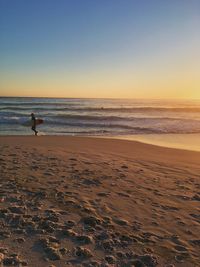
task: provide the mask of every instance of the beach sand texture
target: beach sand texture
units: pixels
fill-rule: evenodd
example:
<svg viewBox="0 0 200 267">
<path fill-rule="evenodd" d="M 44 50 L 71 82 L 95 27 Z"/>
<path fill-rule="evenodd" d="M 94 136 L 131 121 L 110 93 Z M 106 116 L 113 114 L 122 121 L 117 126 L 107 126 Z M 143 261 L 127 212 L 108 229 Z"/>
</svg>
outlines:
<svg viewBox="0 0 200 267">
<path fill-rule="evenodd" d="M 194 267 L 200 266 L 200 152 L 164 148 L 131 141 L 82 137 L 30 136 L 0 136 L 0 260 L 4 266 L 11 264 L 18 266 L 58 266 L 135 266 L 140 267 L 169 266 Z"/>
</svg>

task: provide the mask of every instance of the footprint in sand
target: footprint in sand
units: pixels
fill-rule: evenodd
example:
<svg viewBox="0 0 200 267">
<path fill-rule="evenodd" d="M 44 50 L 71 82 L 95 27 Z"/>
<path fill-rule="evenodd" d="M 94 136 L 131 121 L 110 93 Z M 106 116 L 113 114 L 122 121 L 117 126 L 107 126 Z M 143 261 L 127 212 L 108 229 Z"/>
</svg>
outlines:
<svg viewBox="0 0 200 267">
<path fill-rule="evenodd" d="M 104 197 L 106 197 L 110 195 L 110 193 L 108 192 L 100 192 L 96 194 L 99 196 Z"/>
<path fill-rule="evenodd" d="M 179 210 L 179 208 L 171 206 L 164 205 L 166 206 L 162 205 L 161 204 L 162 209 L 170 211 L 175 211 Z"/>
<path fill-rule="evenodd" d="M 129 197 L 127 198 L 131 197 L 131 195 L 126 193 L 121 192 L 117 192 L 118 195 L 124 197 Z"/>
<path fill-rule="evenodd" d="M 192 245 L 200 247 L 200 239 L 195 239 L 197 240 L 191 240 L 189 241 Z"/>
<path fill-rule="evenodd" d="M 200 215 L 196 214 L 188 214 L 191 216 L 195 219 L 196 222 L 200 223 Z"/>
<path fill-rule="evenodd" d="M 181 245 L 177 245 L 174 247 L 176 251 L 181 252 L 187 252 L 188 251 L 186 247 Z"/>
</svg>

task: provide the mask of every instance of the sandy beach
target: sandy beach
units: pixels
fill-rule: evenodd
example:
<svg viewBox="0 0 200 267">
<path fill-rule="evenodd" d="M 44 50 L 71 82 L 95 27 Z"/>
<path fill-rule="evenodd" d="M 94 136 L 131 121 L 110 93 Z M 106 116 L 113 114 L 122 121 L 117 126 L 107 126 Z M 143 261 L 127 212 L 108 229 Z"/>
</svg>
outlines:
<svg viewBox="0 0 200 267">
<path fill-rule="evenodd" d="M 42 267 L 65 266 L 100 266 L 171 267 L 175 266 L 188 267 L 200 267 L 200 152 L 166 148 L 132 141 L 83 137 L 45 136 L 0 136 L 0 143 L 0 250 L 0 260 L 2 267 L 11 265 L 18 266 Z"/>
</svg>

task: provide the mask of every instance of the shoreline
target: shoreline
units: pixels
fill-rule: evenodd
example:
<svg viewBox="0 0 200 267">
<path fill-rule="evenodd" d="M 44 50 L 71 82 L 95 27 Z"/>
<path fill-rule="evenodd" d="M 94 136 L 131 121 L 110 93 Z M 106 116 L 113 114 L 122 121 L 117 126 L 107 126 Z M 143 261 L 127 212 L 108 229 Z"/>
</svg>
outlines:
<svg viewBox="0 0 200 267">
<path fill-rule="evenodd" d="M 85 135 L 63 135 L 57 134 L 47 135 L 42 132 L 39 131 L 39 133 L 38 138 L 45 137 L 53 137 L 57 138 L 61 137 L 65 138 L 86 138 L 103 139 L 118 140 L 127 141 L 138 142 L 149 145 L 152 145 L 165 148 L 174 149 L 184 150 L 189 151 L 200 152 L 200 134 L 198 133 L 192 134 L 194 133 L 188 134 L 146 134 L 124 135 L 103 136 Z M 11 138 L 20 137 L 34 137 L 33 134 L 29 134 L 11 135 L 6 134 L 4 135 L 0 135 L 0 138 L 4 138 L 7 137 Z"/>
<path fill-rule="evenodd" d="M 192 133 L 188 134 L 147 134 L 127 135 L 122 136 L 104 137 L 106 138 L 117 139 L 121 140 L 138 141 L 147 144 L 155 145 L 157 146 L 171 148 L 186 150 L 193 151 L 200 151 L 200 134 L 198 133 Z"/>
<path fill-rule="evenodd" d="M 53 265 L 63 266 L 106 266 L 110 264 L 121 267 L 128 266 L 144 266 L 161 267 L 165 266 L 188 267 L 198 266 L 200 261 L 199 252 L 199 241 L 200 223 L 199 219 L 200 183 L 199 179 L 200 167 L 200 152 L 166 148 L 134 141 L 85 137 L 53 136 L 0 136 L 0 147 L 1 151 L 0 160 L 0 221 L 4 227 L 0 232 L 1 242 L 1 255 L 3 262 L 12 260 L 16 265 L 46 267 Z"/>
</svg>

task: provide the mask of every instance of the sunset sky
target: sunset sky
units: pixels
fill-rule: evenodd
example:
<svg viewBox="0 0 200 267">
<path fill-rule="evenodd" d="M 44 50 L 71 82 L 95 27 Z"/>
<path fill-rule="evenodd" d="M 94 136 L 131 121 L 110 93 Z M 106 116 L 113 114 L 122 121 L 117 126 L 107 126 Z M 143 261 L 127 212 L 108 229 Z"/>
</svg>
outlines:
<svg viewBox="0 0 200 267">
<path fill-rule="evenodd" d="M 140 98 L 200 98 L 200 1 L 196 0 L 16 0 L 0 0 L 0 96 L 36 96 L 59 97 L 85 97 Z"/>
</svg>

